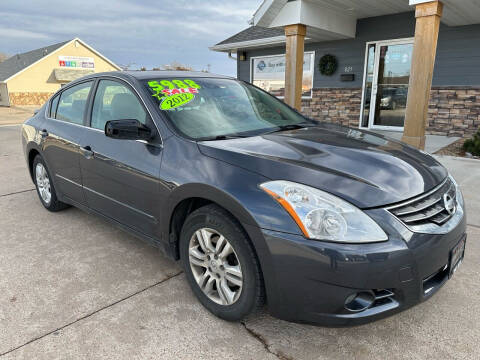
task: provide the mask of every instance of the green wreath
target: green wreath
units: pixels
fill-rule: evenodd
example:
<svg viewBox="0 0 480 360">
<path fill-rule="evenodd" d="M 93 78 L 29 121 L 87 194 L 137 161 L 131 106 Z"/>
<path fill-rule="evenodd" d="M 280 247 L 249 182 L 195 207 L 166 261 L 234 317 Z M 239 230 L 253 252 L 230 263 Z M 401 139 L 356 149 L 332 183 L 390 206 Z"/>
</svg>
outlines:
<svg viewBox="0 0 480 360">
<path fill-rule="evenodd" d="M 338 65 L 338 63 L 336 57 L 332 55 L 328 54 L 322 56 L 319 63 L 319 69 L 321 74 L 323 75 L 330 76 L 334 74 L 337 69 Z"/>
</svg>

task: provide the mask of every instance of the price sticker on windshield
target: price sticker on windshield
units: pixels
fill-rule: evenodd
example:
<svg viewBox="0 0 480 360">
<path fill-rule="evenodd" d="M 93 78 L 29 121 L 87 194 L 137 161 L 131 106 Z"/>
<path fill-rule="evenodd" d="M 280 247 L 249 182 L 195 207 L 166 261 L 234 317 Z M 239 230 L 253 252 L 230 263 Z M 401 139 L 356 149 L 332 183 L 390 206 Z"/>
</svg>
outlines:
<svg viewBox="0 0 480 360">
<path fill-rule="evenodd" d="M 165 97 L 163 100 L 160 105 L 160 109 L 163 110 L 171 110 L 184 105 L 188 103 L 194 99 L 195 95 L 191 93 L 178 93 Z"/>
<path fill-rule="evenodd" d="M 161 101 L 160 105 L 160 109 L 165 110 L 171 110 L 184 105 L 193 100 L 201 87 L 192 79 L 174 79 L 170 80 L 157 80 L 149 81 L 148 84 L 154 93 L 151 95 Z"/>
</svg>

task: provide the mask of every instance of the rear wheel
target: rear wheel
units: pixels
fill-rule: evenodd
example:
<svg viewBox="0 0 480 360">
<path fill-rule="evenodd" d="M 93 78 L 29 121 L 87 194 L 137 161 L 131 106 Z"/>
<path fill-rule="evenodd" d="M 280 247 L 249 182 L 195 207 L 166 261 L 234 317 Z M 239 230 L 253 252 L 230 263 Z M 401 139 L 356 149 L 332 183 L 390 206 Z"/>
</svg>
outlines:
<svg viewBox="0 0 480 360">
<path fill-rule="evenodd" d="M 180 244 L 181 257 L 186 275 L 192 290 L 203 305 L 216 316 L 231 321 L 239 321 L 263 304 L 264 300 L 263 280 L 257 258 L 250 243 L 243 230 L 235 219 L 226 211 L 216 205 L 208 205 L 193 212 L 187 219 L 181 231 Z"/>
<path fill-rule="evenodd" d="M 39 154 L 34 158 L 32 172 L 34 176 L 34 180 L 36 187 L 37 192 L 39 196 L 40 200 L 45 208 L 50 211 L 54 212 L 59 211 L 68 207 L 68 205 L 58 200 L 55 189 L 51 180 L 50 174 L 43 159 Z"/>
</svg>

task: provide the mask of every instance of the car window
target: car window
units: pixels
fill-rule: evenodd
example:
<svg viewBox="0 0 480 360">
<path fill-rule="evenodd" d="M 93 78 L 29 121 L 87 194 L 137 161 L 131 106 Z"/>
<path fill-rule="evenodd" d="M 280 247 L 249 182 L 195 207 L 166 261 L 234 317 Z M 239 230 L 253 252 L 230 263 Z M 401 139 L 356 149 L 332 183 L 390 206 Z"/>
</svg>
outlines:
<svg viewBox="0 0 480 360">
<path fill-rule="evenodd" d="M 87 99 L 93 82 L 89 81 L 72 87 L 66 90 L 61 93 L 60 98 L 55 116 L 56 119 L 61 120 L 72 123 L 79 124 L 83 124 L 83 120 L 86 106 Z"/>
<path fill-rule="evenodd" d="M 58 103 L 60 97 L 58 94 L 56 97 L 52 99 L 50 109 L 49 117 L 51 118 L 55 118 L 57 109 Z"/>
<path fill-rule="evenodd" d="M 135 119 L 146 125 L 147 114 L 144 108 L 138 99 L 128 86 L 116 81 L 108 80 L 101 80 L 98 86 L 95 97 L 92 114 L 91 127 L 103 130 L 107 121 L 111 120 L 130 119 Z"/>
</svg>

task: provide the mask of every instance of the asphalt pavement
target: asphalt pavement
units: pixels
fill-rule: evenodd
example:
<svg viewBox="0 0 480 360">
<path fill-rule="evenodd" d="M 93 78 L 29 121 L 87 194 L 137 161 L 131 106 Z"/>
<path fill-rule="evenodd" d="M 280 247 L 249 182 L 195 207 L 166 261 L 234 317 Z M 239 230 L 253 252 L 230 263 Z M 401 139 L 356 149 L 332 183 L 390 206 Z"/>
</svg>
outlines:
<svg viewBox="0 0 480 360">
<path fill-rule="evenodd" d="M 480 190 L 480 160 L 439 157 L 460 183 L 466 199 L 469 225 L 466 258 L 454 277 L 430 300 L 395 316 L 359 327 L 336 329 L 290 323 L 272 318 L 265 310 L 251 316 L 242 323 L 229 323 L 214 317 L 201 306 L 190 291 L 179 265 L 163 256 L 158 250 L 125 233 L 103 220 L 74 208 L 52 214 L 42 207 L 28 174 L 22 152 L 19 126 L 0 126 L 0 359 L 75 359 L 79 358 L 146 359 L 210 359 L 214 358 L 251 359 L 480 359 L 478 341 L 480 337 Z"/>
</svg>

